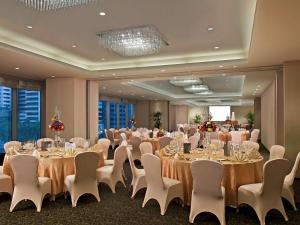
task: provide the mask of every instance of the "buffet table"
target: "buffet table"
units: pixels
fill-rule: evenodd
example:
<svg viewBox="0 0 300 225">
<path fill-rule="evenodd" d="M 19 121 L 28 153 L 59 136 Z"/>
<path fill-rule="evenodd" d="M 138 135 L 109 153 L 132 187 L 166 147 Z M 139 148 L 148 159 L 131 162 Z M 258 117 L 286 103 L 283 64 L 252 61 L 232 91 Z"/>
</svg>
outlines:
<svg viewBox="0 0 300 225">
<path fill-rule="evenodd" d="M 238 162 L 232 161 L 228 158 L 224 156 L 222 151 L 222 153 L 218 155 L 214 155 L 214 160 L 221 162 L 224 166 L 224 172 L 222 184 L 225 188 L 225 193 L 226 197 L 225 204 L 228 206 L 237 206 L 237 201 L 238 189 L 241 185 L 253 183 L 257 183 L 262 181 L 263 163 L 263 158 L 261 157 L 255 160 L 250 160 L 242 162 Z M 183 185 L 184 198 L 184 202 L 186 205 L 190 205 L 193 185 L 193 180 L 191 170 L 191 164 L 193 160 L 198 159 L 204 159 L 210 158 L 209 153 L 203 151 L 199 151 L 196 153 L 184 154 L 184 159 L 176 159 L 170 156 L 161 156 L 162 164 L 162 170 L 163 176 L 181 181 Z M 198 171 L 201 172 L 208 172 L 206 171 Z"/>
<path fill-rule="evenodd" d="M 74 165 L 75 154 L 71 155 L 65 154 L 61 151 L 57 150 L 52 152 L 44 151 L 40 151 L 39 163 L 38 172 L 38 176 L 47 177 L 51 178 L 51 194 L 54 195 L 64 192 L 64 181 L 66 176 L 70 175 L 75 173 L 75 163 Z M 13 172 L 9 164 L 9 162 L 12 156 L 6 154 L 4 158 L 3 165 L 3 173 L 8 175 L 13 178 Z M 102 151 L 97 151 L 99 158 L 98 167 L 104 166 L 104 160 L 103 156 Z M 83 149 L 76 149 L 76 153 L 79 153 L 83 151 Z M 24 154 L 32 155 L 32 151 L 29 151 Z"/>
</svg>

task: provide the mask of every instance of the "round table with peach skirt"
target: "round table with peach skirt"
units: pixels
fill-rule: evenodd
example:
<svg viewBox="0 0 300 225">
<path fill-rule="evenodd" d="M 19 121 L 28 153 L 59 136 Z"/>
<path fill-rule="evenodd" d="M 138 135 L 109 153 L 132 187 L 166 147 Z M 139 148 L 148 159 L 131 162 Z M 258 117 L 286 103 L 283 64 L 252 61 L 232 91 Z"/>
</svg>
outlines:
<svg viewBox="0 0 300 225">
<path fill-rule="evenodd" d="M 224 165 L 224 173 L 223 177 L 222 184 L 225 188 L 225 205 L 237 207 L 237 201 L 238 189 L 241 185 L 262 182 L 263 163 L 264 164 L 262 157 L 258 159 L 245 162 L 236 162 L 230 161 L 224 156 L 219 156 L 219 159 L 225 160 L 220 162 Z M 184 154 L 184 159 L 180 160 L 173 157 L 167 156 L 161 156 L 162 164 L 162 172 L 163 176 L 181 181 L 183 185 L 184 199 L 184 203 L 189 206 L 191 202 L 191 197 L 193 185 L 193 180 L 191 170 L 191 165 L 192 161 L 196 158 L 207 158 L 206 153 L 202 153 L 198 153 Z M 201 172 L 208 172 L 206 171 L 198 171 Z"/>
<path fill-rule="evenodd" d="M 46 151 L 41 151 L 40 154 L 38 170 L 38 176 L 51 178 L 51 194 L 54 195 L 64 192 L 64 181 L 66 176 L 70 175 L 75 173 L 75 156 L 70 156 L 66 155 L 62 156 L 57 153 L 50 153 Z M 13 172 L 9 164 L 9 162 L 12 156 L 6 154 L 4 158 L 3 165 L 3 173 L 8 175 L 13 178 Z M 97 151 L 99 157 L 98 168 L 104 166 L 104 160 L 102 151 Z M 82 151 L 77 151 L 80 152 Z"/>
<path fill-rule="evenodd" d="M 149 142 L 152 144 L 153 154 L 156 150 L 160 150 L 159 138 L 148 138 L 146 139 L 142 139 L 142 142 Z"/>
</svg>

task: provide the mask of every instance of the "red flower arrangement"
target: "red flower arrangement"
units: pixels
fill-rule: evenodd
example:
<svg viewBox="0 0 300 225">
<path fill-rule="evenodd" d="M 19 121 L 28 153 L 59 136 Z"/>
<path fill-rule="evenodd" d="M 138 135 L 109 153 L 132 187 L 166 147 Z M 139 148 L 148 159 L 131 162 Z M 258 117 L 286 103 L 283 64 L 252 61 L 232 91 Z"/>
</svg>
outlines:
<svg viewBox="0 0 300 225">
<path fill-rule="evenodd" d="M 135 126 L 137 122 L 136 122 L 135 118 L 132 118 L 130 121 L 132 126 Z"/>
<path fill-rule="evenodd" d="M 55 113 L 52 119 L 51 120 L 52 122 L 48 125 L 50 126 L 48 126 L 51 131 L 56 132 L 64 131 L 65 126 L 64 126 L 63 122 L 58 118 L 60 118 L 60 114 L 58 110 L 56 109 L 55 108 Z"/>
<path fill-rule="evenodd" d="M 211 121 L 204 121 L 206 122 L 201 123 L 199 127 L 200 131 L 205 132 L 215 132 L 217 127 L 215 123 Z"/>
</svg>

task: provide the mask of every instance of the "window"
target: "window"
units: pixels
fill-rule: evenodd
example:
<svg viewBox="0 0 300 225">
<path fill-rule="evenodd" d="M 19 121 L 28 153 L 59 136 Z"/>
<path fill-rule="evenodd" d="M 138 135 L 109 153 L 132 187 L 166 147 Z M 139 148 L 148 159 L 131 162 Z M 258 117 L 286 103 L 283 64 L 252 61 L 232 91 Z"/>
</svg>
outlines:
<svg viewBox="0 0 300 225">
<path fill-rule="evenodd" d="M 0 86 L 0 153 L 4 152 L 4 150 L 3 146 L 6 142 L 11 140 L 12 138 L 12 89 L 8 87 L 2 86 Z"/>
<path fill-rule="evenodd" d="M 107 127 L 107 108 L 106 106 L 107 102 L 102 100 L 101 99 L 98 103 L 98 118 L 99 122 L 98 127 L 99 137 L 101 138 L 105 137 L 105 130 Z"/>
<path fill-rule="evenodd" d="M 131 120 L 134 116 L 134 105 L 132 104 L 128 104 L 127 107 L 128 124 L 129 129 L 130 128 L 132 127 Z"/>
<path fill-rule="evenodd" d="M 126 126 L 126 104 L 122 103 L 120 103 L 119 106 L 119 127 L 121 128 L 125 128 Z"/>
<path fill-rule="evenodd" d="M 17 92 L 17 138 L 19 141 L 36 140 L 41 137 L 41 131 L 40 108 L 40 91 L 22 89 L 18 89 Z"/>
<path fill-rule="evenodd" d="M 109 105 L 110 109 L 109 107 L 110 111 L 110 128 L 117 128 L 117 104 L 114 102 L 110 102 Z"/>
</svg>

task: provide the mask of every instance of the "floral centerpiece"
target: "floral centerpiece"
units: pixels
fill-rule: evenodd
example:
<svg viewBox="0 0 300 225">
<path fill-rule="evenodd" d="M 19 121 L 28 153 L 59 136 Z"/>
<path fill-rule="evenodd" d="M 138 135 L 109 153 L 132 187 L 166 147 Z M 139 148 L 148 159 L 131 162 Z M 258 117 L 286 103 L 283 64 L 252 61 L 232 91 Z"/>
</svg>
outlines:
<svg viewBox="0 0 300 225">
<path fill-rule="evenodd" d="M 165 133 L 163 129 L 160 129 L 157 133 L 157 137 L 163 137 Z"/>
<path fill-rule="evenodd" d="M 201 123 L 199 127 L 198 127 L 200 131 L 205 132 L 215 132 L 217 128 L 217 125 L 215 123 L 211 121 L 212 117 L 209 113 L 208 120 Z"/>
<path fill-rule="evenodd" d="M 135 119 L 136 118 L 131 118 L 130 123 L 131 123 L 131 127 L 134 128 L 135 128 L 136 123 L 137 123 Z"/>
<path fill-rule="evenodd" d="M 60 139 L 59 134 L 60 136 L 60 132 L 64 131 L 65 127 L 63 123 L 60 119 L 61 115 L 60 111 L 56 108 L 55 107 L 55 112 L 53 118 L 52 116 L 51 123 L 49 125 L 49 129 L 55 133 L 55 140 L 57 143 Z"/>
</svg>

